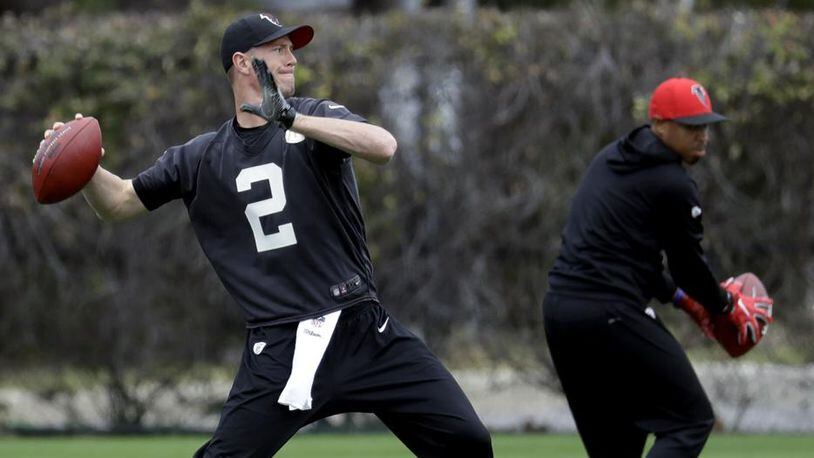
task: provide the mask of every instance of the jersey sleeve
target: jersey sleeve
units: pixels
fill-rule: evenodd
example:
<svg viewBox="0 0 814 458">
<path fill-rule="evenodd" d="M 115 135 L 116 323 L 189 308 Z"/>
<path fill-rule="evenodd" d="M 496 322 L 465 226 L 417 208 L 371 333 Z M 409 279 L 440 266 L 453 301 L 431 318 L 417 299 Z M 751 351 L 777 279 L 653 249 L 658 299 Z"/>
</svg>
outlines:
<svg viewBox="0 0 814 458">
<path fill-rule="evenodd" d="M 672 177 L 666 180 L 663 188 L 659 218 L 663 242 L 670 272 L 676 287 L 680 288 L 715 314 L 727 307 L 725 293 L 713 275 L 701 244 L 703 236 L 702 210 L 698 196 L 696 185 L 686 174 L 680 178 Z"/>
<path fill-rule="evenodd" d="M 366 122 L 365 118 L 352 112 L 346 106 L 330 100 L 315 100 L 309 107 L 310 113 L 305 113 L 314 116 L 327 117 L 359 122 Z"/>
<path fill-rule="evenodd" d="M 166 150 L 154 164 L 137 175 L 133 181 L 134 190 L 145 207 L 151 211 L 156 209 L 168 202 L 180 198 L 184 198 L 194 192 L 195 177 L 202 154 L 204 144 L 199 137 L 184 145 L 172 147 Z"/>
<path fill-rule="evenodd" d="M 324 100 L 306 99 L 297 110 L 306 115 L 321 117 L 326 117 L 358 122 L 367 122 L 366 118 L 351 112 L 346 106 L 330 100 Z M 323 155 L 329 158 L 344 159 L 350 157 L 349 153 L 320 142 L 314 142 L 313 149 L 318 154 Z"/>
</svg>

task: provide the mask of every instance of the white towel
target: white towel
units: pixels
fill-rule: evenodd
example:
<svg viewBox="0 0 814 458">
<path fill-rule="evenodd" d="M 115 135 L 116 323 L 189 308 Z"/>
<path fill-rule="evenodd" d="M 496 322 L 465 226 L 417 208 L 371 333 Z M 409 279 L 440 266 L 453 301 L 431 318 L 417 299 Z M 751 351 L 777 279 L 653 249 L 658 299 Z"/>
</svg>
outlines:
<svg viewBox="0 0 814 458">
<path fill-rule="evenodd" d="M 296 335 L 295 346 L 291 373 L 286 385 L 278 399 L 278 403 L 289 406 L 289 410 L 310 410 L 312 406 L 311 392 L 315 374 L 329 343 L 341 312 L 340 310 L 317 318 L 304 320 L 299 322 Z"/>
</svg>

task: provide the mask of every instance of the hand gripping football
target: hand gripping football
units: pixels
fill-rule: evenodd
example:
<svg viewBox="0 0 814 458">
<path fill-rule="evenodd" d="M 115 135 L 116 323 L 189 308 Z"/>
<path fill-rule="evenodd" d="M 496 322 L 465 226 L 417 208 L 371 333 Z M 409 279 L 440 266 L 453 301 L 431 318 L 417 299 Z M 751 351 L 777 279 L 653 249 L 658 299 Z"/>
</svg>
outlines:
<svg viewBox="0 0 814 458">
<path fill-rule="evenodd" d="M 739 357 L 747 352 L 757 345 L 766 333 L 769 325 L 773 320 L 773 301 L 768 295 L 764 286 L 757 276 L 751 273 L 744 273 L 735 278 L 731 278 L 721 285 L 732 295 L 732 306 L 729 311 L 715 316 L 713 328 L 715 337 L 731 357 Z"/>
<path fill-rule="evenodd" d="M 75 194 L 85 186 L 93 176 L 101 160 L 101 133 L 98 121 L 92 117 L 84 117 L 69 122 L 54 131 L 40 146 L 34 158 L 32 169 L 32 182 L 35 198 L 39 203 L 46 204 L 59 202 Z"/>
</svg>

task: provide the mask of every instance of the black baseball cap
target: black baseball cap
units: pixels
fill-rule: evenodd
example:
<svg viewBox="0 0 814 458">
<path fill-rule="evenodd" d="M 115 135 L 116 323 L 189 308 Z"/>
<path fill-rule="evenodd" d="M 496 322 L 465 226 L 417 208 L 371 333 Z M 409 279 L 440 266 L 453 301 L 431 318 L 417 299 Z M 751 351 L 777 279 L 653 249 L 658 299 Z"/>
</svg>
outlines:
<svg viewBox="0 0 814 458">
<path fill-rule="evenodd" d="M 232 56 L 237 52 L 245 52 L 253 47 L 261 45 L 288 35 L 296 49 L 306 46 L 312 39 L 314 35 L 314 29 L 308 25 L 290 26 L 284 27 L 276 16 L 266 13 L 256 13 L 241 18 L 229 25 L 224 33 L 221 44 L 220 52 L 224 70 L 228 72 L 232 65 Z"/>
</svg>

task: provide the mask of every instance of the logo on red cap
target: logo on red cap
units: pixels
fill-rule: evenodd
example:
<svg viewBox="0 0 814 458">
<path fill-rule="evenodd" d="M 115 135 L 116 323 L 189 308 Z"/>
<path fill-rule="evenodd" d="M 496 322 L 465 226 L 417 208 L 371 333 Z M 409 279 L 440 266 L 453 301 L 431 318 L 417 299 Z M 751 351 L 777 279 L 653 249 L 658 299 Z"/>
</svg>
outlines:
<svg viewBox="0 0 814 458">
<path fill-rule="evenodd" d="M 691 91 L 705 107 L 709 107 L 708 99 L 705 92 L 703 88 L 700 84 L 695 84 L 691 87 Z"/>
</svg>

